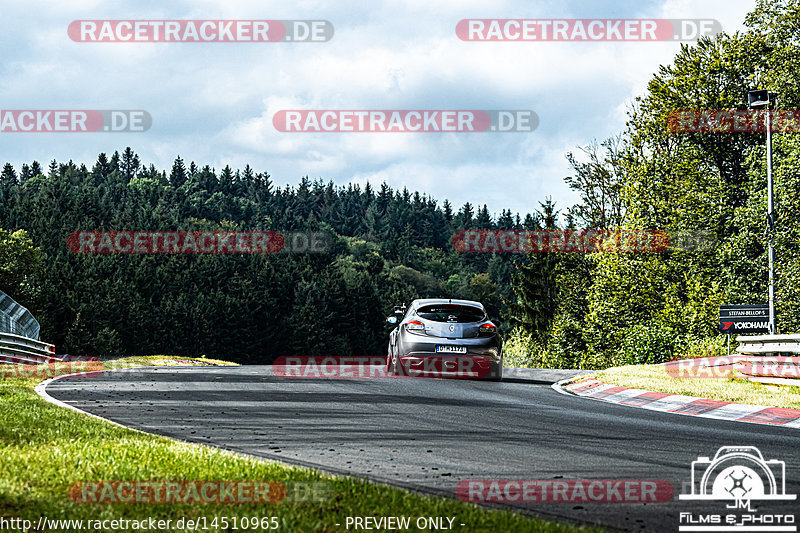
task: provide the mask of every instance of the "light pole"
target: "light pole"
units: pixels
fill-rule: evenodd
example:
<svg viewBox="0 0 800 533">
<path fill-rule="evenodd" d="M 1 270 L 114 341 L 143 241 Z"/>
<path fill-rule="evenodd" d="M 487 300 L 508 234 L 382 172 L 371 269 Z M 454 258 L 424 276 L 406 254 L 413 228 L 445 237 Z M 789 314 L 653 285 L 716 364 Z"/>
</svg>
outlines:
<svg viewBox="0 0 800 533">
<path fill-rule="evenodd" d="M 774 233 L 775 223 L 773 193 L 772 158 L 772 151 L 771 118 L 769 110 L 770 102 L 776 102 L 776 92 L 764 90 L 754 90 L 748 92 L 748 104 L 750 108 L 757 109 L 765 108 L 765 116 L 767 161 L 767 223 L 769 279 L 769 334 L 777 334 L 776 325 L 774 278 Z"/>
</svg>

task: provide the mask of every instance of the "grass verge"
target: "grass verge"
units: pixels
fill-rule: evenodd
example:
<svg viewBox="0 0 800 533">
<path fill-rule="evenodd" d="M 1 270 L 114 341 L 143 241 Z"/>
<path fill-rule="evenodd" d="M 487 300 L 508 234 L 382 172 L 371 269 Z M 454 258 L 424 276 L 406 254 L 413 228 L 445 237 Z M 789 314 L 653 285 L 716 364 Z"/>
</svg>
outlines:
<svg viewBox="0 0 800 533">
<path fill-rule="evenodd" d="M 607 383 L 658 392 L 678 394 L 716 400 L 767 406 L 800 409 L 800 389 L 790 386 L 783 387 L 771 386 L 740 379 L 728 378 L 677 378 L 669 375 L 664 366 L 654 365 L 633 365 L 606 369 L 596 373 L 591 376 Z"/>
<path fill-rule="evenodd" d="M 413 522 L 418 517 L 455 517 L 455 529 L 462 531 L 530 531 L 543 532 L 598 531 L 554 523 L 506 511 L 484 509 L 455 499 L 425 496 L 356 479 L 327 475 L 317 471 L 238 455 L 214 448 L 171 440 L 126 429 L 47 403 L 33 391 L 41 377 L 5 377 L 0 380 L 0 517 L 32 520 L 35 525 L 42 516 L 52 520 L 84 520 L 83 531 L 134 531 L 134 527 L 112 527 L 87 521 L 123 519 L 130 520 L 173 520 L 171 531 L 195 531 L 201 528 L 173 527 L 179 519 L 205 520 L 206 531 L 266 530 L 291 531 L 343 532 L 346 516 L 411 516 Z M 285 483 L 324 483 L 331 496 L 324 502 L 283 502 L 271 504 L 221 504 L 77 503 L 67 494 L 75 482 L 117 481 L 273 481 Z M 114 367 L 141 366 L 166 357 L 116 359 Z M 276 521 L 251 527 L 242 527 L 242 518 L 277 517 Z M 45 531 L 78 531 L 77 525 L 51 525 Z M 221 517 L 228 519 L 227 527 L 222 527 Z"/>
</svg>

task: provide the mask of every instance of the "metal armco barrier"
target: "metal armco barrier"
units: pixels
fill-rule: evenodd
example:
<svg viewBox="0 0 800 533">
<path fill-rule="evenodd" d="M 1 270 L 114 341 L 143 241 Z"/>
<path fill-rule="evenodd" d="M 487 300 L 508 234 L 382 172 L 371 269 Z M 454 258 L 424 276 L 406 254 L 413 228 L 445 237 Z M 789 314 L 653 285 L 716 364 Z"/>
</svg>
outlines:
<svg viewBox="0 0 800 533">
<path fill-rule="evenodd" d="M 52 363 L 61 360 L 55 357 L 55 349 L 54 345 L 39 341 L 40 325 L 30 312 L 2 291 L 0 291 L 0 364 L 12 364 L 35 365 Z"/>
<path fill-rule="evenodd" d="M 16 334 L 33 339 L 39 339 L 40 327 L 38 322 L 28 310 L 10 297 L 4 292 L 0 290 L 0 332 Z"/>
<path fill-rule="evenodd" d="M 780 335 L 739 336 L 736 339 L 739 344 L 737 351 L 745 356 L 737 361 L 735 365 L 737 376 L 748 380 L 767 384 L 800 386 L 800 357 L 793 354 L 800 354 L 800 335 L 794 334 Z"/>
<path fill-rule="evenodd" d="M 0 333 L 0 364 L 46 364 L 61 361 L 55 355 L 55 346 L 51 344 L 46 343 L 25 337 L 9 333 Z"/>
</svg>

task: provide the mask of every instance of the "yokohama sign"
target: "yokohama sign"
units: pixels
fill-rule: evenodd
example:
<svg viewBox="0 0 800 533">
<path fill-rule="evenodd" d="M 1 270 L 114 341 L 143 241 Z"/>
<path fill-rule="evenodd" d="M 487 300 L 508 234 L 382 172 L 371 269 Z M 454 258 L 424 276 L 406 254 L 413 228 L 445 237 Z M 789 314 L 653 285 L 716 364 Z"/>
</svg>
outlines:
<svg viewBox="0 0 800 533">
<path fill-rule="evenodd" d="M 769 333 L 769 314 L 768 305 L 764 304 L 755 304 L 753 305 L 728 305 L 720 306 L 719 317 L 719 331 L 723 334 L 736 334 Z"/>
</svg>

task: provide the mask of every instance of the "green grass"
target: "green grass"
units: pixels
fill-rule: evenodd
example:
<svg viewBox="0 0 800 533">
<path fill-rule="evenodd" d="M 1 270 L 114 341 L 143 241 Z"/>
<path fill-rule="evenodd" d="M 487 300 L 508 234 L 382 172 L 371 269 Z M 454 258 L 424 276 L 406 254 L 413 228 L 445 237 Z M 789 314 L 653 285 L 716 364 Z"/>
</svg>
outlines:
<svg viewBox="0 0 800 533">
<path fill-rule="evenodd" d="M 152 366 L 158 361 L 191 361 L 216 365 L 227 366 L 238 366 L 238 364 L 222 360 L 207 358 L 205 356 L 197 357 L 157 356 L 135 356 L 115 359 L 103 362 L 106 367 L 117 368 L 144 366 Z"/>
<path fill-rule="evenodd" d="M 456 531 L 535 531 L 548 532 L 589 531 L 505 511 L 484 509 L 452 498 L 430 497 L 353 478 L 331 476 L 314 470 L 246 457 L 210 447 L 186 443 L 130 430 L 47 403 L 33 391 L 40 378 L 0 378 L 0 517 L 36 520 L 42 515 L 52 519 L 170 519 L 207 517 L 208 523 L 215 517 L 278 517 L 281 531 L 344 531 L 345 518 L 349 516 L 412 516 L 447 516 L 456 518 Z M 83 481 L 97 482 L 114 480 L 143 481 L 215 480 L 224 481 L 325 482 L 331 497 L 323 502 L 283 502 L 271 504 L 107 504 L 75 503 L 67 494 L 72 483 Z M 138 366 L 163 357 L 118 359 L 114 366 Z"/>
<path fill-rule="evenodd" d="M 663 366 L 653 365 L 633 365 L 602 370 L 592 376 L 599 380 L 617 385 L 654 391 L 692 396 L 709 399 L 758 405 L 800 409 L 800 387 L 788 386 L 784 387 L 770 386 L 741 379 L 723 378 L 719 379 L 697 378 L 678 378 L 670 376 Z"/>
</svg>

